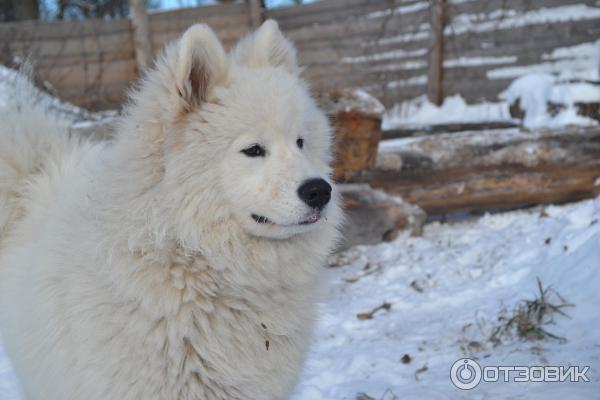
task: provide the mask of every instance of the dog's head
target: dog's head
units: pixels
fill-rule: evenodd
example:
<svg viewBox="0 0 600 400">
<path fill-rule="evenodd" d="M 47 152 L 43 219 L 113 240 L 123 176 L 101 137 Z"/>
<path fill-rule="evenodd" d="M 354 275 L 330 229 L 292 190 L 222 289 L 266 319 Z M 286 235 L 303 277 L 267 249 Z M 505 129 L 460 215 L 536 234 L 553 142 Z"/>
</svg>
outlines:
<svg viewBox="0 0 600 400">
<path fill-rule="evenodd" d="M 275 21 L 266 21 L 256 32 L 244 38 L 228 55 L 211 29 L 204 25 L 196 25 L 188 29 L 179 41 L 171 46 L 157 65 L 168 95 L 160 101 L 168 118 L 165 151 L 165 179 L 170 180 L 173 190 L 181 194 L 174 199 L 191 221 L 200 214 L 210 213 L 213 219 L 232 219 L 246 232 L 255 236 L 281 239 L 308 233 L 326 224 L 337 224 L 339 213 L 337 194 L 331 180 L 331 133 L 326 117 L 317 107 L 301 77 L 294 46 L 282 35 Z"/>
</svg>

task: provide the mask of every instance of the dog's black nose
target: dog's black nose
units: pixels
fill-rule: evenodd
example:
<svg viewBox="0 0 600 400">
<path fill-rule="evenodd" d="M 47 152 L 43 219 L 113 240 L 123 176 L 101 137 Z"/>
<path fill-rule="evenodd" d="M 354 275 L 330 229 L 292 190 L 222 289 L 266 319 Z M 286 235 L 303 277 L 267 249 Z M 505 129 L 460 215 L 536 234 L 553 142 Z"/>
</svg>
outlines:
<svg viewBox="0 0 600 400">
<path fill-rule="evenodd" d="M 298 192 L 299 197 L 308 205 L 313 208 L 321 209 L 330 201 L 332 188 L 331 185 L 322 179 L 318 178 L 319 179 L 311 179 L 306 181 L 299 187 Z"/>
</svg>

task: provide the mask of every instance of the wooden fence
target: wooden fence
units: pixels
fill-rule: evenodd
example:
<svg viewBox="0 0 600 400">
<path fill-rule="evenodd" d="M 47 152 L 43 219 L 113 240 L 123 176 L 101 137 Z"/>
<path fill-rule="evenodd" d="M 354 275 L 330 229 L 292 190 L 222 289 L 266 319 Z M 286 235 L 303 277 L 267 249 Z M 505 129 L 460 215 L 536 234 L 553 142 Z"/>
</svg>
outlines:
<svg viewBox="0 0 600 400">
<path fill-rule="evenodd" d="M 61 98 L 79 105 L 93 109 L 114 108 L 124 101 L 127 89 L 138 75 L 135 59 L 132 28 L 129 20 L 88 20 L 69 22 L 42 22 L 36 21 L 16 23 L 0 24 L 0 63 L 12 64 L 26 58 L 33 62 L 37 77 L 42 81 L 47 81 Z M 154 13 L 149 14 L 149 22 L 152 47 L 158 51 L 168 42 L 176 38 L 191 24 L 201 21 L 209 24 L 214 28 L 225 45 L 229 46 L 250 30 L 250 23 L 247 3 L 235 3 Z"/>
<path fill-rule="evenodd" d="M 314 3 L 263 12 L 262 18 L 274 18 L 298 47 L 301 62 L 307 67 L 305 74 L 315 86 L 362 87 L 379 98 L 387 106 L 427 93 L 428 81 L 431 91 L 432 61 L 439 64 L 439 90 L 444 95 L 459 93 L 469 101 L 492 100 L 516 77 L 527 71 L 560 72 L 564 69 L 588 68 L 590 63 L 597 63 L 598 46 L 595 41 L 600 37 L 600 3 L 596 0 L 445 0 L 441 35 L 431 35 L 436 22 L 427 0 L 322 0 Z M 27 56 L 34 60 L 39 78 L 50 83 L 64 99 L 92 108 L 116 107 L 123 99 L 126 88 L 137 76 L 130 22 L 125 20 L 103 21 L 0 24 L 0 54 L 6 63 Z M 227 47 L 252 28 L 253 22 L 252 10 L 247 2 L 234 3 L 150 14 L 151 40 L 155 51 L 195 22 L 205 22 L 213 26 Z M 431 49 L 441 50 L 440 57 L 432 57 Z"/>
<path fill-rule="evenodd" d="M 566 0 L 446 0 L 443 26 L 443 80 L 441 87 L 444 95 L 461 94 L 469 101 L 496 100 L 498 95 L 515 78 L 527 71 L 544 71 L 556 73 L 566 69 L 589 68 L 590 63 L 598 68 L 599 44 L 594 42 L 600 38 L 600 2 L 593 0 L 582 1 Z M 299 48 L 301 59 L 307 67 L 307 75 L 317 84 L 364 87 L 388 106 L 426 93 L 432 58 L 431 51 L 438 45 L 432 36 L 432 16 L 430 4 L 440 0 L 369 1 L 365 0 L 326 0 L 321 2 L 267 12 L 268 16 L 277 19 Z"/>
</svg>

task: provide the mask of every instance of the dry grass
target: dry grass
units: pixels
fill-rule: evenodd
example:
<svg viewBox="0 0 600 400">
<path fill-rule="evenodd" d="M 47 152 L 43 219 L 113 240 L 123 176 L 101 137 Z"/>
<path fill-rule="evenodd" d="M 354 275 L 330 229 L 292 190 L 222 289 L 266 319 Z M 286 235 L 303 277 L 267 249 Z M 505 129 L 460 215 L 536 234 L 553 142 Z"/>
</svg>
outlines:
<svg viewBox="0 0 600 400">
<path fill-rule="evenodd" d="M 524 340 L 537 340 L 552 339 L 566 342 L 566 338 L 554 334 L 548 331 L 547 326 L 555 324 L 555 316 L 569 317 L 563 310 L 568 307 L 574 307 L 574 304 L 569 303 L 555 290 L 550 287 L 544 287 L 540 279 L 537 277 L 538 291 L 537 296 L 532 300 L 524 300 L 518 303 L 512 312 L 502 311 L 499 316 L 498 320 L 500 324 L 493 329 L 490 339 L 495 345 L 500 344 L 502 340 L 515 334 L 520 338 Z"/>
</svg>

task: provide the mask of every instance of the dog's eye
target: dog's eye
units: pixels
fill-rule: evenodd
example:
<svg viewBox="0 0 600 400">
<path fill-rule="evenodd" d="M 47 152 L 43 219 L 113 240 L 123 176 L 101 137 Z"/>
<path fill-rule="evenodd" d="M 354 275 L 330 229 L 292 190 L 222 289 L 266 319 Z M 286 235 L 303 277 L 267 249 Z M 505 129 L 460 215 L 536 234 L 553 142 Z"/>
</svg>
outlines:
<svg viewBox="0 0 600 400">
<path fill-rule="evenodd" d="M 296 142 L 296 143 L 298 147 L 298 148 L 302 149 L 304 144 L 304 140 L 302 138 L 298 138 Z"/>
<path fill-rule="evenodd" d="M 261 146 L 257 144 L 254 145 L 243 150 L 241 152 L 245 154 L 246 156 L 251 157 L 264 157 L 266 153 L 265 149 Z"/>
</svg>

